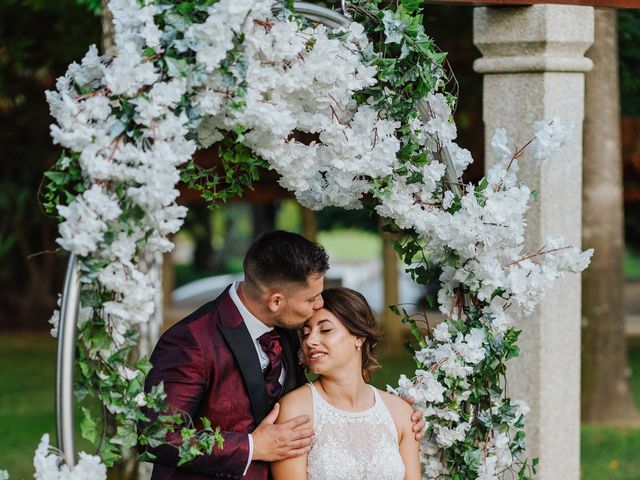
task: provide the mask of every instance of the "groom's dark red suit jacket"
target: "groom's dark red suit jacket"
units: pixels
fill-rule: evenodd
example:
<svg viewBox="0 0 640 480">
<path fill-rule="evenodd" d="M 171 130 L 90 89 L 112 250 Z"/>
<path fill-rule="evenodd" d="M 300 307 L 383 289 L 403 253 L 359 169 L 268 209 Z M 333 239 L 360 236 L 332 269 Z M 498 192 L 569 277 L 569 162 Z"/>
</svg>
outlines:
<svg viewBox="0 0 640 480">
<path fill-rule="evenodd" d="M 216 478 L 256 480 L 266 480 L 269 476 L 268 463 L 253 461 L 245 476 L 241 476 L 246 466 L 249 453 L 248 433 L 254 430 L 269 411 L 263 375 L 253 342 L 241 316 L 228 293 L 229 286 L 222 294 L 173 326 L 162 335 L 151 356 L 153 367 L 146 379 L 145 388 L 148 392 L 153 385 L 163 382 L 169 404 L 189 414 L 198 428 L 203 428 L 199 417 L 207 417 L 214 426 L 219 426 L 225 441 L 223 449 L 214 448 L 212 455 L 199 456 L 178 468 L 177 448 L 167 445 L 149 449 L 156 457 L 151 480 L 202 480 Z M 283 394 L 306 382 L 304 374 L 297 362 L 299 343 L 296 332 L 280 330 L 282 338 L 286 374 L 283 390 Z M 177 438 L 177 434 L 169 434 L 168 439 Z"/>
</svg>

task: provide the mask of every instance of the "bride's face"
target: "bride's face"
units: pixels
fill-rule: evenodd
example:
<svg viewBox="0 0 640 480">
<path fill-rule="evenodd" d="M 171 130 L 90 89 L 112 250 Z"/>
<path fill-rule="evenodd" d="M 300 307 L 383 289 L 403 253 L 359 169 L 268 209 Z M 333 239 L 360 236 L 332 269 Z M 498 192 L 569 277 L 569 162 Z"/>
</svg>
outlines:
<svg viewBox="0 0 640 480">
<path fill-rule="evenodd" d="M 361 352 L 355 347 L 361 342 L 356 336 L 352 335 L 338 318 L 326 309 L 320 308 L 302 327 L 302 350 L 307 364 L 311 372 L 317 375 L 335 373 L 338 369 L 353 368 L 360 372 L 361 367 Z"/>
</svg>

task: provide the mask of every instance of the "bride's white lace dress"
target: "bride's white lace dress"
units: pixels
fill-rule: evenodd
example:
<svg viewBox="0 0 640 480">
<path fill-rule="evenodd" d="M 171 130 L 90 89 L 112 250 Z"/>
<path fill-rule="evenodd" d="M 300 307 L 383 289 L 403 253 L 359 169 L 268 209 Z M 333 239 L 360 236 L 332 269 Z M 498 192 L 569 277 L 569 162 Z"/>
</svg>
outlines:
<svg viewBox="0 0 640 480">
<path fill-rule="evenodd" d="M 309 480 L 402 480 L 404 476 L 404 465 L 400 455 L 397 429 L 391 416 L 377 390 L 373 387 L 375 399 L 374 405 L 365 411 L 357 412 L 344 411 L 334 407 L 323 398 L 313 384 L 308 384 L 312 391 L 315 435 L 308 457 L 307 474 Z"/>
</svg>

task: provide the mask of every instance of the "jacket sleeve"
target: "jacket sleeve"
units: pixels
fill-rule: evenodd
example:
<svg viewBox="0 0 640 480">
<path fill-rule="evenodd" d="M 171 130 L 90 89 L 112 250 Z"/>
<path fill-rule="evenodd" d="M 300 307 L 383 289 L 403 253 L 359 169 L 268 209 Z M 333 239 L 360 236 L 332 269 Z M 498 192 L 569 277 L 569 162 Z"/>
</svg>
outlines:
<svg viewBox="0 0 640 480">
<path fill-rule="evenodd" d="M 163 382 L 168 402 L 174 412 L 181 412 L 191 418 L 195 426 L 201 429 L 201 423 L 198 417 L 200 406 L 207 388 L 207 381 L 213 362 L 206 358 L 206 353 L 196 335 L 185 325 L 177 324 L 161 337 L 151 357 L 152 368 L 145 382 L 145 391 L 149 392 L 153 386 Z M 147 446 L 141 448 L 155 455 L 154 463 L 193 473 L 221 478 L 242 478 L 249 459 L 249 443 L 248 432 L 221 431 L 224 441 L 223 448 L 219 449 L 215 445 L 210 455 L 201 455 L 178 467 L 178 448 L 169 442 L 179 445 L 181 441 L 181 431 L 167 433 L 166 439 L 167 443 L 153 448 Z M 146 410 L 144 414 L 153 421 L 157 417 L 157 413 Z M 212 425 L 216 427 L 216 418 L 210 418 Z"/>
</svg>

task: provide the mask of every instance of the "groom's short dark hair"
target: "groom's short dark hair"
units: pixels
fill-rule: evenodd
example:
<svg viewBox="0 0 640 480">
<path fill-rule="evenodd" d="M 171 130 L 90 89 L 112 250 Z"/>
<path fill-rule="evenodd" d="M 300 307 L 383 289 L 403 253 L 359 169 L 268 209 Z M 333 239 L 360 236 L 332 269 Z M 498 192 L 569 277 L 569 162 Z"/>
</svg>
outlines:
<svg viewBox="0 0 640 480">
<path fill-rule="evenodd" d="M 323 247 L 315 242 L 310 241 L 298 234 L 281 230 L 263 233 L 253 241 L 244 257 L 243 268 L 246 282 L 252 287 L 264 287 L 306 285 L 310 275 L 322 275 L 329 269 L 328 256 Z"/>
</svg>

